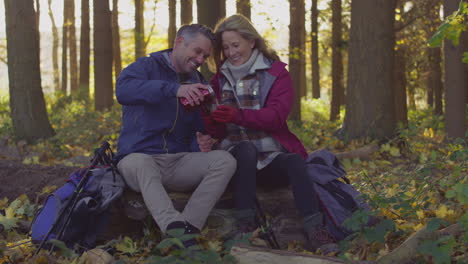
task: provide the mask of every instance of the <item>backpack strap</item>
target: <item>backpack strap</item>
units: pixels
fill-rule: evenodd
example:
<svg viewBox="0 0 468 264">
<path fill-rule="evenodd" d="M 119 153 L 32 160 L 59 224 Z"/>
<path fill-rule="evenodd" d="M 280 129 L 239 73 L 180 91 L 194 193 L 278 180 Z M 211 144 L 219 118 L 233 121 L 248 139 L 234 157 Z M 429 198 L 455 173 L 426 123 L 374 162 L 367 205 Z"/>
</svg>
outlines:
<svg viewBox="0 0 468 264">
<path fill-rule="evenodd" d="M 355 200 L 351 195 L 332 183 L 330 183 L 323 185 L 319 185 L 326 189 L 330 194 L 334 195 L 333 196 L 341 206 L 350 210 L 353 211 L 358 207 L 358 205 Z"/>
</svg>

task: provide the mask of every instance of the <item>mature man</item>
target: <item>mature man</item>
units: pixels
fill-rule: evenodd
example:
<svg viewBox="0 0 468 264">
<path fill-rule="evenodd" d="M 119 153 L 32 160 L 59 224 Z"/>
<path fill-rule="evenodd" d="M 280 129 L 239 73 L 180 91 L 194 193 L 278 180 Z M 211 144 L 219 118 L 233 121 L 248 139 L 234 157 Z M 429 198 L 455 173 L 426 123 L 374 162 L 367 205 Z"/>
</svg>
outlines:
<svg viewBox="0 0 468 264">
<path fill-rule="evenodd" d="M 122 128 L 118 144 L 118 167 L 129 187 L 134 190 L 142 193 L 145 203 L 159 227 L 164 233 L 171 229 L 184 228 L 186 233 L 198 233 L 203 226 L 209 213 L 223 192 L 235 170 L 236 162 L 227 151 L 210 151 L 213 141 L 210 136 L 201 134 L 203 130 L 200 111 L 197 107 L 204 99 L 201 89 L 206 89 L 203 77 L 196 69 L 205 62 L 210 53 L 214 38 L 210 29 L 202 25 L 193 24 L 181 27 L 177 33 L 174 43 L 174 48 L 153 53 L 146 57 L 140 58 L 123 70 L 117 81 L 116 92 L 117 100 L 123 105 Z M 194 191 L 182 213 L 175 209 L 165 189 L 176 191 Z M 187 110 L 180 103 L 180 98 L 185 98 L 194 109 Z"/>
</svg>

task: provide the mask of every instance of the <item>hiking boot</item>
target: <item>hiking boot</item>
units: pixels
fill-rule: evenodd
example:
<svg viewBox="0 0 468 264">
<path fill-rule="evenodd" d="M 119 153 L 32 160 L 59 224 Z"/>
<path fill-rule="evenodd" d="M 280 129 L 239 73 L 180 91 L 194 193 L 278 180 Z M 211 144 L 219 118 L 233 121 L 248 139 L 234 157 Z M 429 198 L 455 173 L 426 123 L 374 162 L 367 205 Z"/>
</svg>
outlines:
<svg viewBox="0 0 468 264">
<path fill-rule="evenodd" d="M 180 221 L 176 221 L 169 224 L 166 229 L 166 234 L 168 234 L 168 236 L 172 236 L 167 232 L 169 231 L 170 233 L 170 230 L 182 229 L 184 230 L 184 234 L 192 234 L 197 235 L 195 234 L 200 234 L 200 230 L 198 228 L 187 222 Z M 198 245 L 198 244 L 195 238 L 192 238 L 182 241 L 182 243 L 186 249 L 193 246 Z"/>
<path fill-rule="evenodd" d="M 323 215 L 321 213 L 317 213 L 312 215 L 306 216 L 304 219 L 304 229 L 306 234 L 307 240 L 306 249 L 314 252 L 319 249 L 323 254 L 327 255 L 331 253 L 339 251 L 338 246 L 335 238 L 326 228 L 322 223 L 323 219 Z"/>
<path fill-rule="evenodd" d="M 223 237 L 225 241 L 226 240 L 240 240 L 247 239 L 258 227 L 257 221 L 255 219 L 255 211 L 250 209 L 246 210 L 236 210 L 234 217 L 235 218 L 233 226 L 233 230 Z"/>
</svg>

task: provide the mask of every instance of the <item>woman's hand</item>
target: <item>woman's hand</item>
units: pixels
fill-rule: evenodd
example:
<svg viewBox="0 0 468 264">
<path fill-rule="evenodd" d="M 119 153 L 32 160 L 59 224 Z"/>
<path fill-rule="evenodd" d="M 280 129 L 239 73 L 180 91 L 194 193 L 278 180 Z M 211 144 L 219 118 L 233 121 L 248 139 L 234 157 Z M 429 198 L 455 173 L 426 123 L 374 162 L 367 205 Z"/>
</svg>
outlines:
<svg viewBox="0 0 468 264">
<path fill-rule="evenodd" d="M 215 121 L 223 123 L 233 123 L 237 120 L 240 113 L 239 109 L 235 108 L 225 105 L 220 105 L 212 112 L 211 116 Z"/>
</svg>

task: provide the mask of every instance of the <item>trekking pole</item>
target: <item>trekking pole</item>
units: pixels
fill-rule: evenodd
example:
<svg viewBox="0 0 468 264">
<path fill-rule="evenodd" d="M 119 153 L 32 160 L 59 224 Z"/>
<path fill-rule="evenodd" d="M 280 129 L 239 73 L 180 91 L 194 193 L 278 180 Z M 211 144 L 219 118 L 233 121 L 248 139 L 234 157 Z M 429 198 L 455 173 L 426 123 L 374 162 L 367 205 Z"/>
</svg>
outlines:
<svg viewBox="0 0 468 264">
<path fill-rule="evenodd" d="M 68 214 L 65 219 L 65 224 L 61 228 L 57 235 L 57 239 L 60 240 L 61 237 L 69 222 L 74 208 L 78 200 L 77 198 L 84 188 L 89 178 L 89 171 L 103 160 L 103 156 L 105 155 L 106 150 L 110 148 L 110 144 L 106 141 L 102 141 L 100 148 L 96 150 L 90 166 L 86 168 L 83 174 L 82 178 L 78 184 L 71 198 L 67 202 L 64 208 L 68 208 L 71 204 L 70 210 L 68 210 Z M 33 256 L 37 255 L 44 246 L 45 242 L 46 242 L 53 231 L 55 229 L 67 210 L 62 210 L 52 226 L 41 242 L 38 248 L 33 255 Z"/>
<path fill-rule="evenodd" d="M 276 249 L 280 249 L 280 247 L 273 230 L 269 223 L 263 210 L 260 204 L 259 200 L 257 196 L 255 196 L 255 200 L 258 214 L 258 220 L 260 224 L 262 232 L 267 240 L 267 241 L 271 248 Z"/>
</svg>

